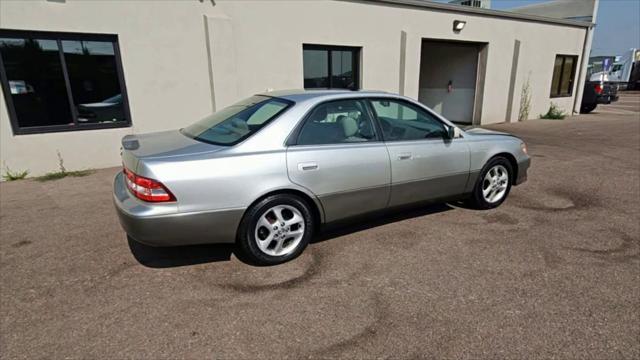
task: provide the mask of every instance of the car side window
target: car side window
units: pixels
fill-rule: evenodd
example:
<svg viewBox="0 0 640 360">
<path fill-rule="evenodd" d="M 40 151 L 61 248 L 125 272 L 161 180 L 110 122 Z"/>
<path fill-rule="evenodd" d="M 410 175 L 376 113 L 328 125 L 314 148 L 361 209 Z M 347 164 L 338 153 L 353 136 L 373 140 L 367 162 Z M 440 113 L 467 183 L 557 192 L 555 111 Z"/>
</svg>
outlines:
<svg viewBox="0 0 640 360">
<path fill-rule="evenodd" d="M 403 101 L 391 99 L 372 99 L 370 102 L 379 120 L 385 141 L 391 141 L 416 140 L 434 138 L 444 138 L 446 135 L 446 127 L 435 116 L 420 108 Z"/>
<path fill-rule="evenodd" d="M 316 106 L 305 120 L 305 122 L 299 132 L 297 144 L 302 145 L 336 144 L 343 143 L 360 143 L 364 142 L 375 141 L 376 137 L 372 120 L 367 111 L 365 100 L 353 99 L 326 102 Z"/>
</svg>

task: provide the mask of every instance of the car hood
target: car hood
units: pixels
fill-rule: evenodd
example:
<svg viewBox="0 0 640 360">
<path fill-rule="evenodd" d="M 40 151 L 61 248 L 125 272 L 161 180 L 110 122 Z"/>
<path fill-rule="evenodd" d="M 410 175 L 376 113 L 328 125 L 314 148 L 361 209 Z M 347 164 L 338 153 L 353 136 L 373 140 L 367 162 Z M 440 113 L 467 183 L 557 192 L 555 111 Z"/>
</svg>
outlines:
<svg viewBox="0 0 640 360">
<path fill-rule="evenodd" d="M 227 148 L 228 147 L 209 144 L 197 141 L 183 134 L 178 130 L 167 131 L 143 134 L 131 135 L 125 136 L 122 140 L 123 151 L 129 153 L 139 159 L 150 159 L 186 156 L 199 154 L 216 152 Z"/>
<path fill-rule="evenodd" d="M 504 135 L 511 136 L 510 134 L 503 132 L 495 131 L 487 129 L 481 128 L 476 127 L 471 129 L 465 130 L 466 135 L 467 134 L 476 135 Z"/>
</svg>

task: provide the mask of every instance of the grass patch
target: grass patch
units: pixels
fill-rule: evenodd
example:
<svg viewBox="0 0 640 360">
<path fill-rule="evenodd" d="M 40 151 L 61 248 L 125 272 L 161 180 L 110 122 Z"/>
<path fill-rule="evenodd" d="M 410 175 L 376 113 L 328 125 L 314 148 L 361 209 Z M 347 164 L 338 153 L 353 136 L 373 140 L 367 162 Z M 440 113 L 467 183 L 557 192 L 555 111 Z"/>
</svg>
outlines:
<svg viewBox="0 0 640 360">
<path fill-rule="evenodd" d="M 542 119 L 558 119 L 563 120 L 566 116 L 566 115 L 556 104 L 552 103 L 551 103 L 550 107 L 547 113 L 545 114 L 541 114 L 540 117 Z"/>
<path fill-rule="evenodd" d="M 8 167 L 7 166 L 5 172 L 2 176 L 2 178 L 6 181 L 12 181 L 21 180 L 25 178 L 29 174 L 29 170 L 19 171 L 13 171 Z"/>
<path fill-rule="evenodd" d="M 35 177 L 34 179 L 41 182 L 61 179 L 67 177 L 82 177 L 87 176 L 95 172 L 95 170 L 88 169 L 90 170 L 68 171 L 60 171 L 50 172 L 38 177 Z"/>
<path fill-rule="evenodd" d="M 59 164 L 59 170 L 57 171 L 47 173 L 44 175 L 36 177 L 34 179 L 41 182 L 61 179 L 67 177 L 83 177 L 91 174 L 96 171 L 92 169 L 81 170 L 75 171 L 67 171 L 64 165 L 64 161 L 59 151 L 57 151 L 57 155 Z"/>
</svg>

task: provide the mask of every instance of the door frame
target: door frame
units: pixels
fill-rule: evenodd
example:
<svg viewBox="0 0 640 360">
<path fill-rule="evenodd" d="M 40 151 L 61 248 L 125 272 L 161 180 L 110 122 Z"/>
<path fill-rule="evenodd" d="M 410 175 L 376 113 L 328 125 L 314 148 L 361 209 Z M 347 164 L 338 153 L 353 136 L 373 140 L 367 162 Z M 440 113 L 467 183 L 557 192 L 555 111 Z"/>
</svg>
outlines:
<svg viewBox="0 0 640 360">
<path fill-rule="evenodd" d="M 418 95 L 419 95 L 421 71 L 420 71 L 422 63 L 422 50 L 425 42 L 452 44 L 459 44 L 475 46 L 477 52 L 475 89 L 472 113 L 472 117 L 471 126 L 480 125 L 481 121 L 483 104 L 487 63 L 489 43 L 484 42 L 451 39 L 441 38 L 432 38 L 422 37 L 420 44 L 420 53 L 418 65 L 419 73 L 417 79 L 417 83 Z"/>
</svg>

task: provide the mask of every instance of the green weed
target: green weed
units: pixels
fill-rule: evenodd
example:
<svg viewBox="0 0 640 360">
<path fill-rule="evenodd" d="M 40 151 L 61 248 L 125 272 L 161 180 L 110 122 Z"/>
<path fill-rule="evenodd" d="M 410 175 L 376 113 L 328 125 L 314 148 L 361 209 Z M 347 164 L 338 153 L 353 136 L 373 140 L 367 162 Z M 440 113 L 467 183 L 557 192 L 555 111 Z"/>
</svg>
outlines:
<svg viewBox="0 0 640 360">
<path fill-rule="evenodd" d="M 25 178 L 29 174 L 29 170 L 19 171 L 12 171 L 9 167 L 5 167 L 5 172 L 2 176 L 2 178 L 6 181 L 12 181 L 21 180 Z"/>
<path fill-rule="evenodd" d="M 540 117 L 542 119 L 558 119 L 563 120 L 566 116 L 566 115 L 557 105 L 552 102 L 548 111 L 546 114 L 541 114 Z"/>
</svg>

